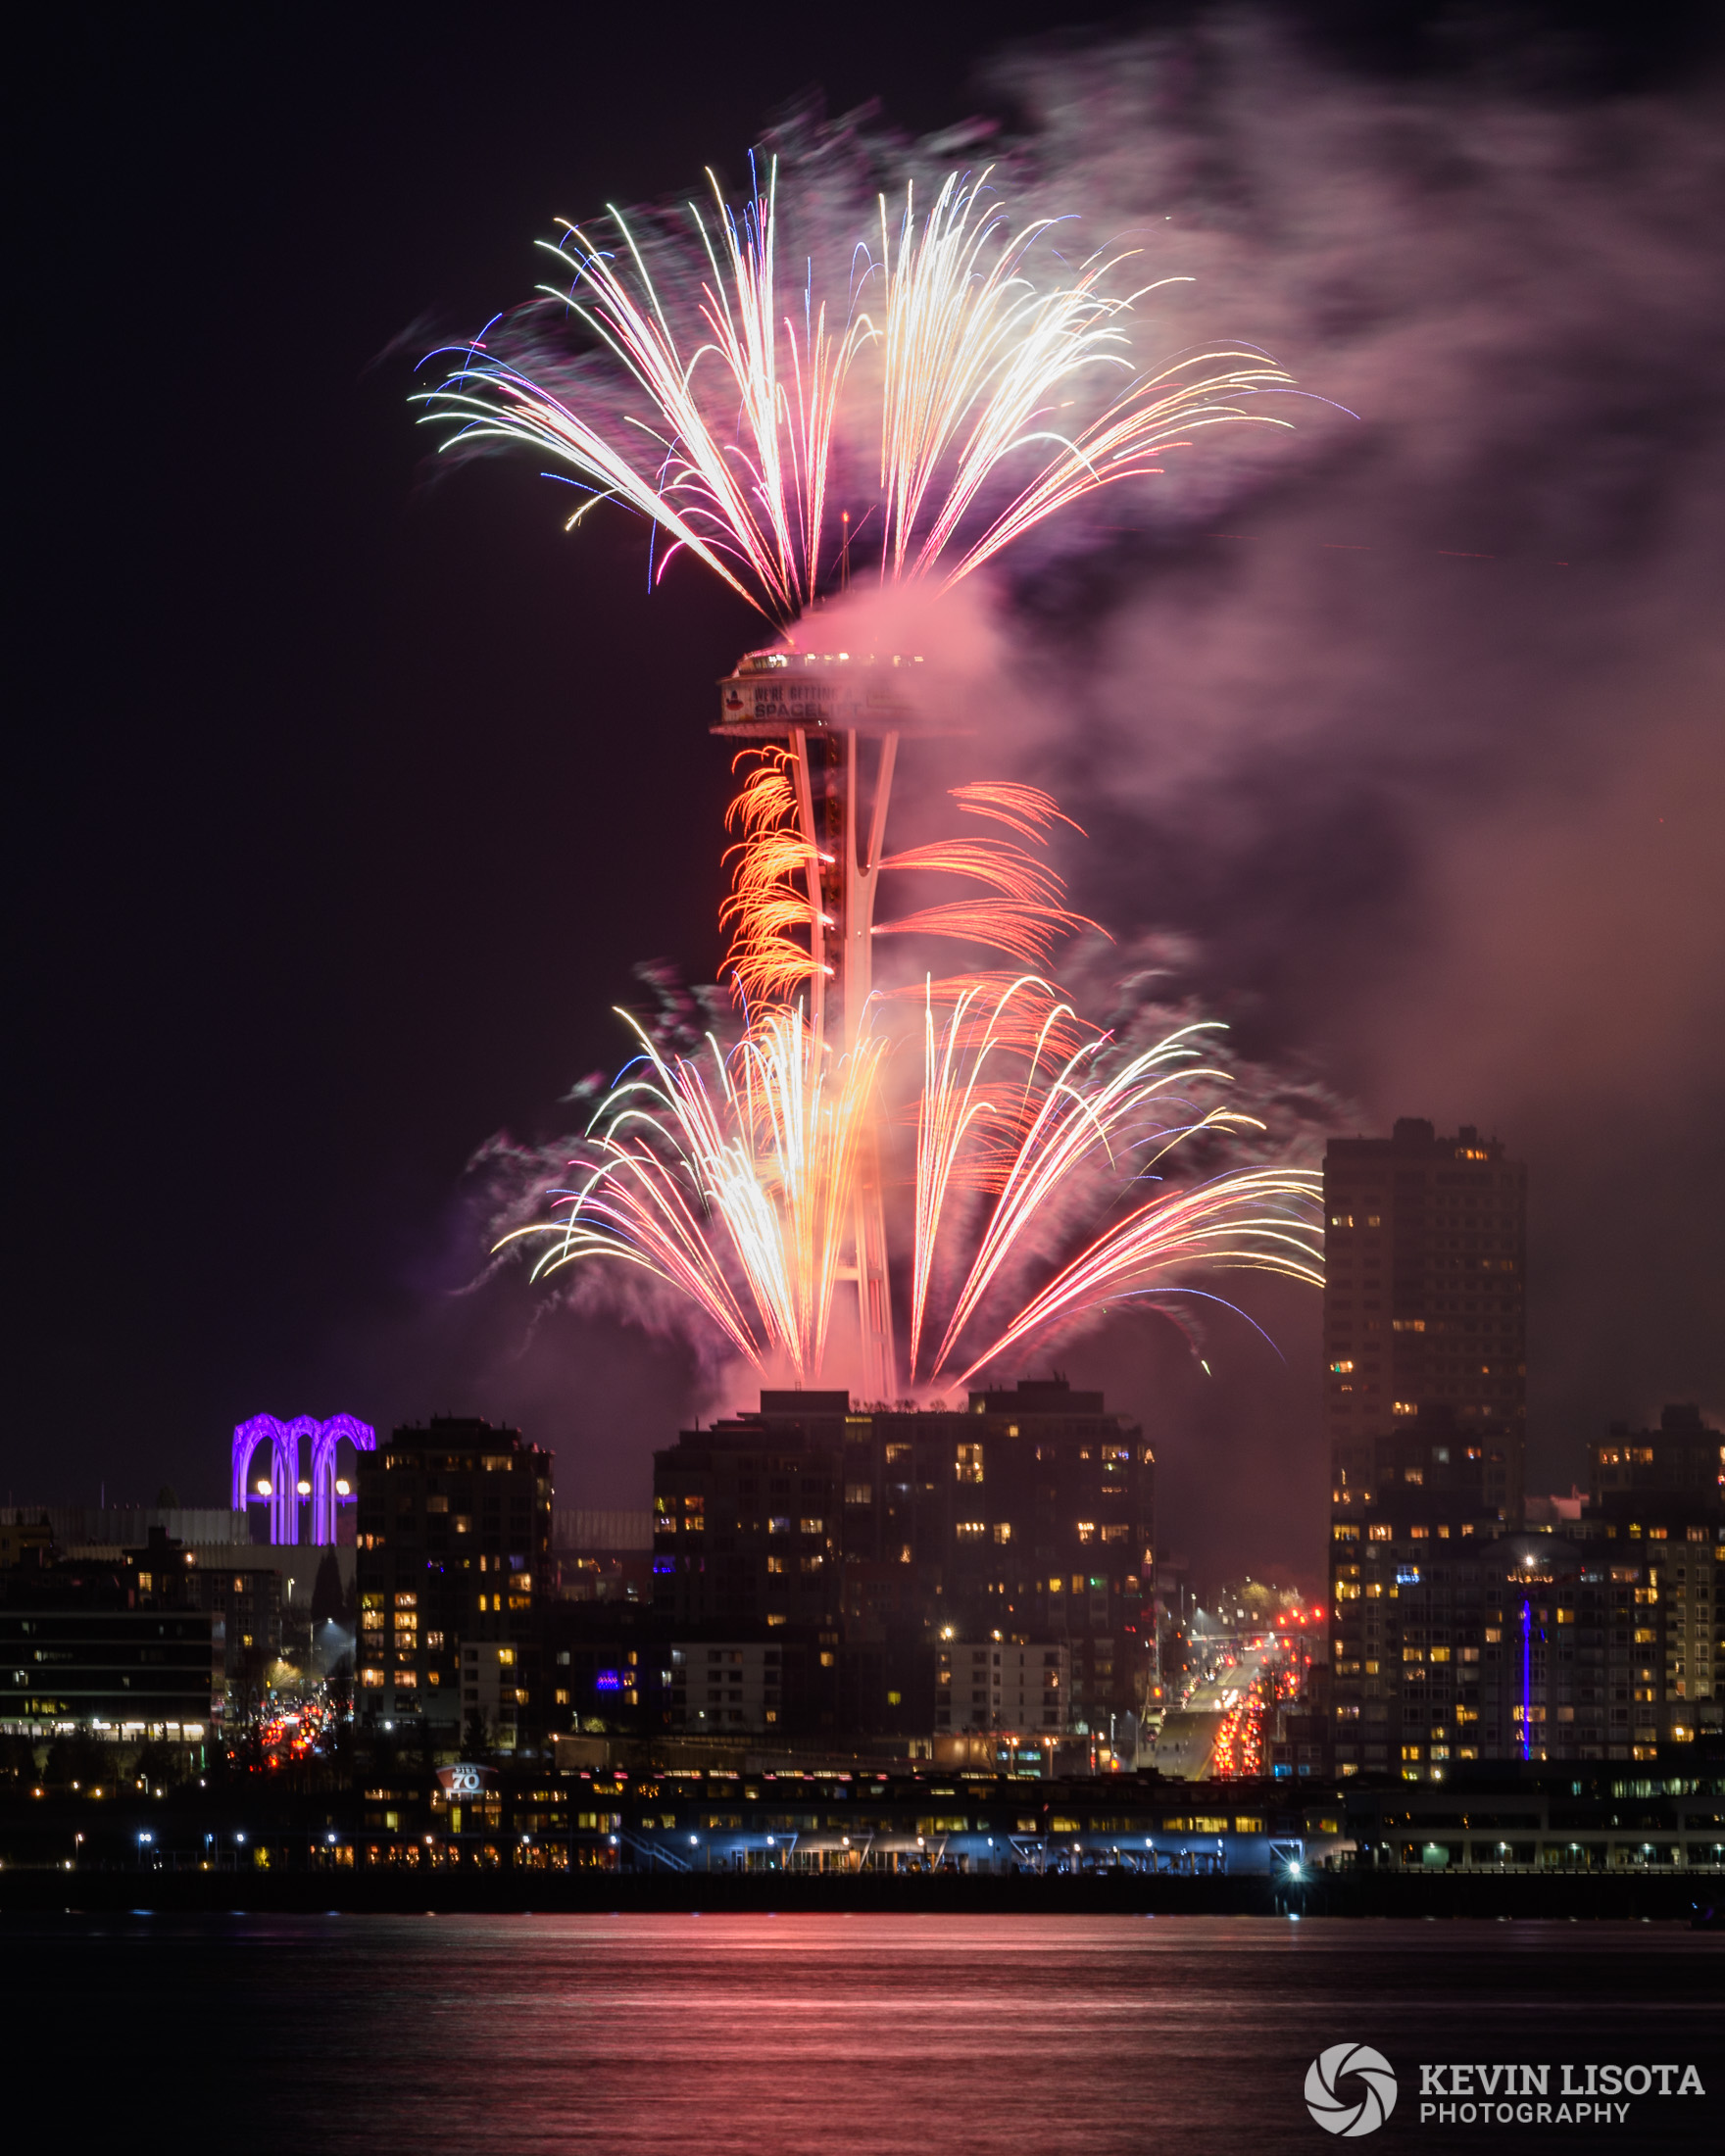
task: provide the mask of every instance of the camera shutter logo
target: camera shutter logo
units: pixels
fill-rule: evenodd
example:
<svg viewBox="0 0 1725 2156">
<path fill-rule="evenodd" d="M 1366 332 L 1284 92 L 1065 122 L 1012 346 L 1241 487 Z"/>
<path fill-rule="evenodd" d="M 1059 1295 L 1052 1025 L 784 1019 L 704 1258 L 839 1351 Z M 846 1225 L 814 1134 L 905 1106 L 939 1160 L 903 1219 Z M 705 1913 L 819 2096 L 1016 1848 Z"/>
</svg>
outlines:
<svg viewBox="0 0 1725 2156">
<path fill-rule="evenodd" d="M 1313 2120 L 1328 2132 L 1345 2137 L 1360 2137 L 1375 2131 L 1387 2121 L 1394 2110 L 1398 2091 L 1394 2071 L 1383 2054 L 1366 2045 L 1344 2043 L 1326 2047 L 1308 2068 L 1305 2083 L 1305 2097 Z"/>
</svg>

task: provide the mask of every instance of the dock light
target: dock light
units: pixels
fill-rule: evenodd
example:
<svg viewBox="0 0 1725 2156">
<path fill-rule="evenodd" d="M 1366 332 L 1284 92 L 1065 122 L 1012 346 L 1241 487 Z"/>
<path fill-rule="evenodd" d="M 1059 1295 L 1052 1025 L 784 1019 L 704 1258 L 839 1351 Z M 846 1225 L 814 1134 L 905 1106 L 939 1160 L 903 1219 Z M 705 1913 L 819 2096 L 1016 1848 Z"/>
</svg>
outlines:
<svg viewBox="0 0 1725 2156">
<path fill-rule="evenodd" d="M 688 1837 L 691 1846 L 698 1845 L 699 1836 L 693 1833 Z"/>
<path fill-rule="evenodd" d="M 312 1486 L 309 1480 L 301 1479 L 296 1484 L 297 1494 L 303 1497 L 311 1494 Z"/>
<path fill-rule="evenodd" d="M 259 1494 L 267 1497 L 272 1494 L 272 1485 L 267 1477 L 259 1479 L 256 1488 Z"/>
<path fill-rule="evenodd" d="M 351 1494 L 351 1483 L 345 1478 L 338 1478 L 335 1484 L 335 1489 L 338 1495 L 345 1496 Z"/>
</svg>

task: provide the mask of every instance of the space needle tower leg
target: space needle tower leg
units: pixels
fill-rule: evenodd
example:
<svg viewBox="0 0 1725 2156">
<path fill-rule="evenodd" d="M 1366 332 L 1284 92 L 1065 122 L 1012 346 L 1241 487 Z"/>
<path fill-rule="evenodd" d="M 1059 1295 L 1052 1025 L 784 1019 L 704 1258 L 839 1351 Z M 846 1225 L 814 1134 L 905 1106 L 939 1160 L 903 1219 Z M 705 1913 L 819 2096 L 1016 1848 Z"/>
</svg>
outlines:
<svg viewBox="0 0 1725 2156">
<path fill-rule="evenodd" d="M 842 965 L 845 1054 L 854 1053 L 861 1035 L 871 991 L 871 947 L 875 891 L 898 743 L 897 734 L 880 735 L 867 832 L 863 840 L 860 766 L 863 751 L 855 732 L 846 735 L 846 801 L 844 942 Z M 871 1118 L 859 1137 L 854 1237 L 863 1383 L 871 1398 L 891 1398 L 896 1389 L 896 1365 L 877 1127 Z"/>
</svg>

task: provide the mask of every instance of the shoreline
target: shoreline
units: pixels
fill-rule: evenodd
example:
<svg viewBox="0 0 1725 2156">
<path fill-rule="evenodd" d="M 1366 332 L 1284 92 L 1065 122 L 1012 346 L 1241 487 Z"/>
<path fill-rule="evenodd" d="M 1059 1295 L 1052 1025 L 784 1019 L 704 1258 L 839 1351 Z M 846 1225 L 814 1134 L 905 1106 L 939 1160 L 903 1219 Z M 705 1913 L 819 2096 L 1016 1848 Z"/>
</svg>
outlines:
<svg viewBox="0 0 1725 2156">
<path fill-rule="evenodd" d="M 0 1872 L 0 1915 L 140 1913 L 199 1915 L 319 1914 L 896 1913 L 958 1915 L 1121 1915 L 1208 1917 L 1658 1922 L 1716 1928 L 1725 1920 L 1725 1882 L 1716 1875 L 1484 1879 L 1359 1874 L 1317 1876 L 1296 1886 L 1253 1878 L 1089 1877 L 847 1877 L 770 1873 L 681 1876 L 531 1870 L 471 1875 L 388 1869 L 289 1872 L 62 1871 L 9 1867 Z"/>
</svg>

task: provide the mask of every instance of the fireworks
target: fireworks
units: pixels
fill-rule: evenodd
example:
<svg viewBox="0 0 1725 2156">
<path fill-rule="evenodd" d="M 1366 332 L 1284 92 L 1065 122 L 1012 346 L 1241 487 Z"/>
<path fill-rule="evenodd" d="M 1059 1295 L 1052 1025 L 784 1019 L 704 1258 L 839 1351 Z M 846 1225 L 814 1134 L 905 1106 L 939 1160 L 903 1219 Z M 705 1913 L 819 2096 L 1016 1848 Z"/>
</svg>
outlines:
<svg viewBox="0 0 1725 2156">
<path fill-rule="evenodd" d="M 1168 1288 L 1192 1270 L 1246 1265 L 1318 1283 L 1321 1249 L 1312 1223 L 1319 1179 L 1296 1167 L 1224 1172 L 1141 1199 L 1177 1151 L 1261 1125 L 1237 1110 L 1196 1107 L 1190 1094 L 1226 1078 L 1201 1058 L 1202 1025 L 1182 1028 L 1109 1071 L 1102 1034 L 1062 1056 L 1057 1045 L 1077 1020 L 1044 981 L 966 987 L 943 1024 L 925 1000 L 925 1070 L 918 1105 L 912 1259 L 911 1374 L 914 1379 L 937 1278 L 956 1242 L 961 1253 L 941 1338 L 922 1376 L 961 1383 L 1015 1344 L 1107 1301 Z M 742 1354 L 764 1368 L 787 1365 L 801 1383 L 817 1379 L 854 1232 L 864 1138 L 877 1107 L 884 1037 L 871 1031 L 833 1068 L 798 1007 L 767 1014 L 727 1057 L 714 1045 L 704 1059 L 663 1057 L 638 1028 L 643 1059 L 601 1104 L 581 1178 L 553 1196 L 557 1216 L 514 1231 L 542 1246 L 534 1277 L 597 1256 L 644 1266 L 696 1301 Z M 1063 1217 L 1113 1216 L 1064 1266 L 1050 1267 L 1046 1254 Z M 970 1233 L 975 1200 L 988 1204 L 981 1233 Z"/>
<path fill-rule="evenodd" d="M 883 581 L 958 583 L 1050 516 L 1107 486 L 1150 475 L 1198 429 L 1221 423 L 1288 424 L 1255 404 L 1292 379 L 1256 350 L 1229 346 L 1184 354 L 1157 370 L 1136 368 L 1126 331 L 1137 305 L 1159 285 L 1110 292 L 1133 252 L 1093 256 L 1072 272 L 1048 244 L 1048 220 L 1014 232 L 985 173 L 949 176 L 925 213 L 909 190 L 896 220 L 882 200 L 877 245 L 849 263 L 844 299 L 778 292 L 776 172 L 743 210 L 688 208 L 701 270 L 655 278 L 638 232 L 614 210 L 609 234 L 568 224 L 553 246 L 561 280 L 469 344 L 442 352 L 452 369 L 419 400 L 451 446 L 503 441 L 530 448 L 586 496 L 569 526 L 608 501 L 645 516 L 667 541 L 655 573 L 686 549 L 771 620 L 792 621 L 854 567 L 865 529 Z M 589 333 L 602 364 L 557 357 L 543 347 L 551 322 L 567 314 Z"/>
<path fill-rule="evenodd" d="M 863 1389 L 967 1379 L 992 1358 L 1120 1297 L 1156 1294 L 1195 1268 L 1252 1266 L 1316 1281 L 1315 1178 L 1296 1168 L 1218 1169 L 1218 1145 L 1261 1125 L 1199 1095 L 1226 1083 L 1191 1025 L 1131 1055 L 1087 1025 L 1043 976 L 1059 939 L 1085 926 L 1043 850 L 1061 811 L 1036 788 L 988 780 L 952 789 L 957 809 L 1011 833 L 941 837 L 890 853 L 885 836 L 907 687 L 896 658 L 799 653 L 796 626 L 822 595 L 872 564 L 881 583 L 950 589 L 1054 514 L 1111 485 L 1156 474 L 1161 457 L 1216 422 L 1285 424 L 1253 404 L 1291 378 L 1257 351 L 1227 346 L 1142 369 L 1128 336 L 1152 285 L 1123 291 L 1130 253 L 1061 262 L 1045 220 L 1015 229 L 985 174 L 948 177 L 924 210 L 910 191 L 848 259 L 844 293 L 819 294 L 813 263 L 792 306 L 779 291 L 777 174 L 739 211 L 692 208 L 682 243 L 611 213 L 607 232 L 567 225 L 554 247 L 560 282 L 468 346 L 420 402 L 454 447 L 501 441 L 532 448 L 584 496 L 569 524 L 611 502 L 653 527 L 656 576 L 686 550 L 785 631 L 788 649 L 751 655 L 725 688 L 722 731 L 749 741 L 733 806 L 728 972 L 748 1024 L 734 1051 L 671 1057 L 641 1033 L 642 1055 L 601 1106 L 551 1218 L 514 1231 L 538 1245 L 536 1276 L 598 1257 L 643 1267 L 695 1302 L 743 1357 L 810 1384 L 822 1373 L 840 1283 L 856 1287 Z M 895 1355 L 884 1198 L 896 1005 L 873 987 L 873 939 L 909 935 L 985 946 L 1020 971 L 925 980 L 907 1265 L 908 1355 Z M 877 921 L 878 879 L 910 873 L 961 878 L 965 894 Z M 567 318 L 592 347 L 574 361 L 552 354 L 546 332 Z"/>
<path fill-rule="evenodd" d="M 581 1182 L 556 1197 L 565 1217 L 515 1232 L 548 1244 L 534 1266 L 535 1278 L 579 1259 L 601 1255 L 644 1266 L 697 1302 L 743 1355 L 762 1365 L 780 1358 L 803 1381 L 820 1373 L 843 1247 L 853 1228 L 860 1150 L 867 1131 L 882 1043 L 870 1040 L 831 1067 L 798 1008 L 768 1014 L 727 1058 L 714 1046 L 709 1059 L 665 1058 L 637 1025 L 643 1057 L 602 1104 Z"/>
</svg>

